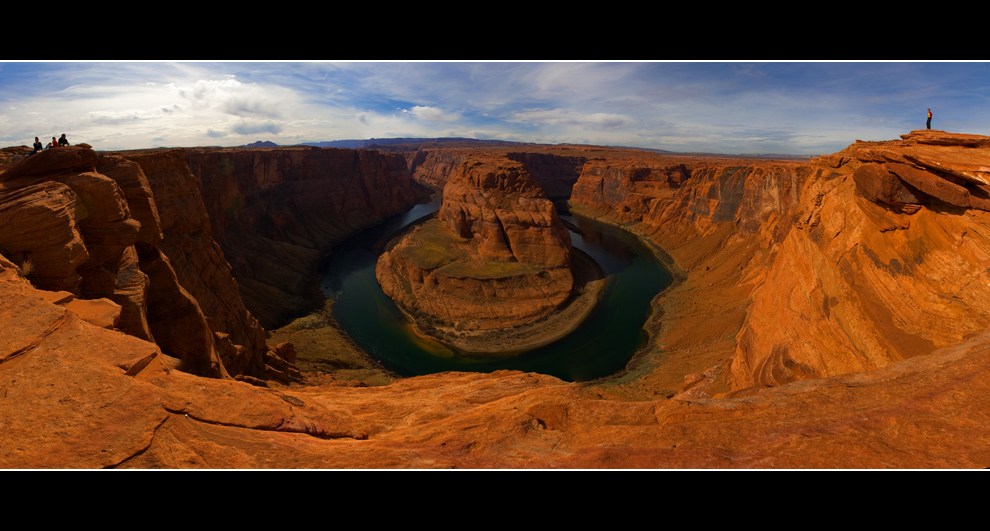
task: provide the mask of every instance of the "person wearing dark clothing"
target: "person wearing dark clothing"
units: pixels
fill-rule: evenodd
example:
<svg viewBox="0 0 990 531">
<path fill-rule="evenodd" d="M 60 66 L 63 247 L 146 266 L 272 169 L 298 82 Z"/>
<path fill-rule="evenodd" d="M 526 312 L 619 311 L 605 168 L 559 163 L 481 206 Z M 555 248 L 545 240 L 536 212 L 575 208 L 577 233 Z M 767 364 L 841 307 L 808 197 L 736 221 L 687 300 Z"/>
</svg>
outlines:
<svg viewBox="0 0 990 531">
<path fill-rule="evenodd" d="M 58 141 L 58 146 L 69 146 L 69 144 L 66 138 L 66 135 L 63 133 Z"/>
<path fill-rule="evenodd" d="M 40 141 L 38 137 L 35 137 L 35 141 L 33 145 L 34 151 L 31 153 L 32 155 L 38 152 L 43 150 L 43 146 Z"/>
<path fill-rule="evenodd" d="M 932 113 L 930 108 L 928 109 L 927 120 L 927 129 L 931 130 L 931 125 Z"/>
</svg>

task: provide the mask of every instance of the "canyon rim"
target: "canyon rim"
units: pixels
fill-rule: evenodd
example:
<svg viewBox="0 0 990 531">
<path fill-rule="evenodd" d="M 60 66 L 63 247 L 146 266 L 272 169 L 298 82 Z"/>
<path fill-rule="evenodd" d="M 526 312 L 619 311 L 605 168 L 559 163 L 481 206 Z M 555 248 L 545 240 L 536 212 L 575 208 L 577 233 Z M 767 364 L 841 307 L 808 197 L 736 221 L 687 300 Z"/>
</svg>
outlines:
<svg viewBox="0 0 990 531">
<path fill-rule="evenodd" d="M 856 142 L 840 152 L 803 161 L 659 154 L 629 149 L 564 145 L 423 145 L 387 150 L 304 147 L 167 149 L 98 152 L 84 144 L 26 156 L 27 148 L 4 148 L 0 188 L 0 467 L 9 469 L 86 468 L 984 468 L 990 465 L 990 371 L 990 137 L 920 129 L 895 140 Z M 480 160 L 525 175 L 550 200 L 565 200 L 574 212 L 621 226 L 643 238 L 674 273 L 678 281 L 655 299 L 647 344 L 618 375 L 581 384 L 521 371 L 440 373 L 372 383 L 302 367 L 303 343 L 272 340 L 273 331 L 323 304 L 316 295 L 321 264 L 343 240 L 425 200 L 431 188 L 468 198 L 461 176 Z M 483 253 L 504 258 L 519 247 L 510 224 L 488 218 Z M 542 250 L 529 239 L 523 247 L 555 268 L 563 262 L 562 245 Z M 439 217 L 463 231 L 467 217 L 450 212 Z"/>
</svg>

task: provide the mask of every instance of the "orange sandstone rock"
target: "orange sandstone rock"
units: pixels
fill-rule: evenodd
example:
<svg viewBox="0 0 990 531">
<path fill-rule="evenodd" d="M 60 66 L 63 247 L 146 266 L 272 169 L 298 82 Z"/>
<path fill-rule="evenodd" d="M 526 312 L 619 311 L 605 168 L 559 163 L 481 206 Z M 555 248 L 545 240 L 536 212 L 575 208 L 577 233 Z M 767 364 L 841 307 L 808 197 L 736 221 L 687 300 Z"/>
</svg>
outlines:
<svg viewBox="0 0 990 531">
<path fill-rule="evenodd" d="M 428 323 L 430 328 L 450 327 L 460 330 L 506 329 L 528 324 L 552 314 L 570 299 L 574 282 L 571 266 L 571 246 L 569 233 L 558 218 L 553 205 L 521 164 L 493 156 L 489 159 L 469 159 L 446 185 L 438 218 L 415 229 L 379 259 L 376 274 L 385 292 L 410 314 Z"/>
<path fill-rule="evenodd" d="M 842 176 L 816 204 L 818 223 L 789 232 L 764 284 L 753 292 L 754 304 L 741 332 L 732 368 L 738 386 L 775 385 L 790 381 L 873 369 L 959 343 L 982 332 L 990 322 L 990 295 L 987 291 L 986 271 L 990 263 L 990 242 L 986 215 L 970 207 L 969 197 L 978 192 L 975 182 L 958 179 L 952 173 L 962 167 L 978 168 L 990 161 L 990 149 L 979 143 L 974 147 L 914 143 L 912 135 L 906 140 L 847 147 L 853 179 Z M 872 163 L 872 153 L 881 151 L 886 159 L 906 162 Z M 922 208 L 892 210 L 892 206 L 918 202 Z M 940 138 L 930 133 L 925 139 Z M 922 159 L 934 162 L 917 164 Z"/>
<path fill-rule="evenodd" d="M 569 384 L 547 376 L 509 371 L 486 374 L 448 373 L 405 379 L 377 388 L 325 386 L 266 389 L 237 381 L 206 378 L 174 370 L 181 363 L 151 342 L 90 324 L 43 296 L 24 276 L 25 257 L 72 256 L 52 239 L 30 248 L 19 231 L 2 233 L 7 246 L 21 241 L 17 251 L 3 248 L 0 265 L 0 468 L 987 468 L 990 463 L 990 337 L 987 333 L 990 214 L 981 209 L 985 185 L 959 175 L 980 176 L 988 138 L 914 131 L 902 141 L 855 144 L 841 153 L 803 163 L 635 156 L 589 161 L 575 189 L 574 206 L 624 223 L 664 249 L 682 280 L 657 302 L 665 318 L 652 332 L 654 345 L 623 376 L 590 384 Z M 0 174 L 0 214 L 13 221 L 40 205 L 49 212 L 34 219 L 85 247 L 71 188 L 50 181 L 12 184 Z M 919 183 L 942 179 L 954 185 L 923 190 L 896 171 L 925 172 Z M 969 193 L 970 207 L 960 206 L 955 185 Z M 172 211 L 173 221 L 203 226 Z M 59 199 L 47 203 L 37 195 L 42 189 Z"/>
</svg>

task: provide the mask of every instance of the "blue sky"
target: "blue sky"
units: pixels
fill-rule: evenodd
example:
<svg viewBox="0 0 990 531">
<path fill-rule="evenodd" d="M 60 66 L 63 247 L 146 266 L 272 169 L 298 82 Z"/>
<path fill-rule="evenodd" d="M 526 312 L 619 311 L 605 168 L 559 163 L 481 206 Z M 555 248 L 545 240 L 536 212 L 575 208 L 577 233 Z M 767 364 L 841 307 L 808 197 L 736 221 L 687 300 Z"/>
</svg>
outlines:
<svg viewBox="0 0 990 531">
<path fill-rule="evenodd" d="M 857 140 L 890 140 L 925 125 L 926 108 L 933 108 L 933 128 L 954 132 L 990 135 L 990 63 L 980 62 L 312 62 L 0 62 L 0 147 L 32 144 L 35 135 L 46 141 L 65 132 L 71 143 L 85 142 L 100 150 L 209 145 L 234 146 L 265 139 L 282 145 L 344 139 L 451 136 L 543 143 L 576 143 L 724 153 L 828 154 L 838 151 Z"/>
</svg>

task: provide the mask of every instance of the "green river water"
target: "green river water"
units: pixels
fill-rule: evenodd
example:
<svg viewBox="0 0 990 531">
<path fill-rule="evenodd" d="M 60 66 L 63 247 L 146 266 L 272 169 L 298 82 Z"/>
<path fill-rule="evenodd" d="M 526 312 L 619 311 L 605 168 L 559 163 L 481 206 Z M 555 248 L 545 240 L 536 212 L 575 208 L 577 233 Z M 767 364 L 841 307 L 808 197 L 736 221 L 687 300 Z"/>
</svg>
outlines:
<svg viewBox="0 0 990 531">
<path fill-rule="evenodd" d="M 503 355 L 463 355 L 441 344 L 416 335 L 402 313 L 380 288 L 375 277 L 376 243 L 422 217 L 431 215 L 439 208 L 439 200 L 428 204 L 420 205 L 372 230 L 359 234 L 336 249 L 327 267 L 321 286 L 325 295 L 333 300 L 333 317 L 359 346 L 389 369 L 403 376 L 412 376 L 447 371 L 489 372 L 502 369 L 511 369 L 552 375 L 568 381 L 587 381 L 619 372 L 643 345 L 646 337 L 643 327 L 649 315 L 651 299 L 671 283 L 672 277 L 636 236 L 620 228 L 571 214 L 560 214 L 561 219 L 578 229 L 570 231 L 573 245 L 595 259 L 608 276 L 598 304 L 586 320 L 570 334 L 551 344 L 510 357 Z"/>
</svg>

